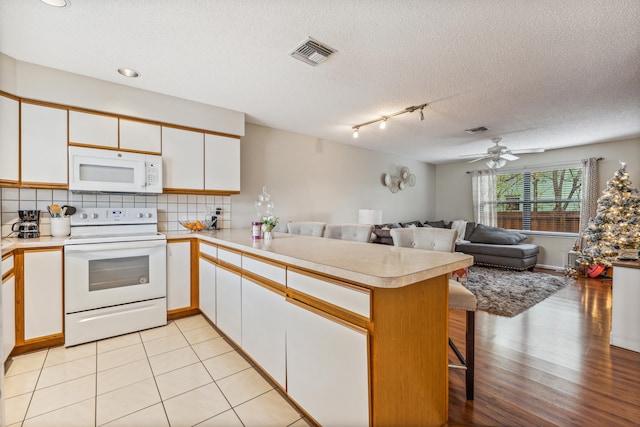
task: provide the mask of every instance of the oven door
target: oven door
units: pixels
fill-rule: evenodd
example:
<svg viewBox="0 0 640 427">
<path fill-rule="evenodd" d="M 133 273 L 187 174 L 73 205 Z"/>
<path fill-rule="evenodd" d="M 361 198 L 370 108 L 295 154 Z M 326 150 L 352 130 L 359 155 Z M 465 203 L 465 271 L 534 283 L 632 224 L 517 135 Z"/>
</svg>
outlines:
<svg viewBox="0 0 640 427">
<path fill-rule="evenodd" d="M 140 301 L 166 297 L 166 240 L 65 245 L 65 313 L 70 313 Z"/>
</svg>

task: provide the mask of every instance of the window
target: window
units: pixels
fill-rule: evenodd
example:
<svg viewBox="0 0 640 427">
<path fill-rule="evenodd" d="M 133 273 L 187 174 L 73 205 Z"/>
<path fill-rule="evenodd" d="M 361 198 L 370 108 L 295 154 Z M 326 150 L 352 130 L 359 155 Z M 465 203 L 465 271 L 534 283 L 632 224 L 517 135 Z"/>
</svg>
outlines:
<svg viewBox="0 0 640 427">
<path fill-rule="evenodd" d="M 580 229 L 580 221 L 582 182 L 582 167 L 577 165 L 573 167 L 565 167 L 557 169 L 537 170 L 498 173 L 496 185 L 497 212 L 498 226 L 503 228 L 533 231 L 578 233 Z"/>
</svg>

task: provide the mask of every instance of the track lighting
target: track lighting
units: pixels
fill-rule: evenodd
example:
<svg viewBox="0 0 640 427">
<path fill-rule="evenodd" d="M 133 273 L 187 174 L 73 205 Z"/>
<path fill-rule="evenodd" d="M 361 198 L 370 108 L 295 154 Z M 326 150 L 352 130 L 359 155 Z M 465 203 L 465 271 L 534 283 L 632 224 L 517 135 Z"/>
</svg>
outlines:
<svg viewBox="0 0 640 427">
<path fill-rule="evenodd" d="M 358 138 L 358 132 L 360 127 L 380 122 L 379 126 L 381 130 L 386 128 L 386 123 L 389 118 L 393 117 L 407 113 L 411 113 L 419 109 L 419 120 L 422 121 L 424 120 L 424 108 L 430 104 L 425 103 L 420 105 L 408 107 L 401 111 L 366 122 L 356 125 L 352 126 L 353 132 L 353 138 Z"/>
</svg>

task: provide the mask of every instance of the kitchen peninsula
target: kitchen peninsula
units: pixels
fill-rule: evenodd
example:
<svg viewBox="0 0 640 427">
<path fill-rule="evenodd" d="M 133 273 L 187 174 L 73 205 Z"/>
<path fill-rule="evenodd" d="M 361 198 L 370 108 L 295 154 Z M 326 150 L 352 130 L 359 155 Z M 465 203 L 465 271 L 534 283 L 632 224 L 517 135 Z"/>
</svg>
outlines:
<svg viewBox="0 0 640 427">
<path fill-rule="evenodd" d="M 198 263 L 191 262 L 192 269 L 199 265 L 199 309 L 267 373 L 295 402 L 321 425 L 442 425 L 447 421 L 448 391 L 447 345 L 448 331 L 448 273 L 472 265 L 472 257 L 464 254 L 435 252 L 279 233 L 271 240 L 252 240 L 249 229 L 231 229 L 190 234 L 168 233 L 168 243 L 185 242 L 196 237 Z"/>
</svg>

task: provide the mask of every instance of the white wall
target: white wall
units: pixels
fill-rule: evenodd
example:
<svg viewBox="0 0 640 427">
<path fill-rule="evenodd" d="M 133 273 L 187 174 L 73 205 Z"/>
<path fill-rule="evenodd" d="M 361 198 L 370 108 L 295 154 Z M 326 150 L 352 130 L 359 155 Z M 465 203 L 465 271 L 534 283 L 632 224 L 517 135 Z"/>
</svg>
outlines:
<svg viewBox="0 0 640 427">
<path fill-rule="evenodd" d="M 520 155 L 520 160 L 512 162 L 502 170 L 522 168 L 526 166 L 546 165 L 570 162 L 592 157 L 601 157 L 605 158 L 599 163 L 599 186 L 602 191 L 606 188 L 606 183 L 614 174 L 620 166 L 619 160 L 627 161 L 627 168 L 631 181 L 636 187 L 640 186 L 640 138 L 630 140 L 607 142 L 563 149 L 553 150 L 537 154 Z M 463 161 L 454 163 L 436 165 L 436 218 L 449 220 L 458 219 L 473 220 L 473 214 L 471 192 L 471 176 L 465 172 L 478 168 L 478 163 L 472 164 Z M 527 241 L 540 245 L 541 249 L 537 264 L 544 266 L 562 268 L 566 265 L 568 252 L 574 245 L 576 237 L 531 236 Z"/>
<path fill-rule="evenodd" d="M 96 79 L 16 60 L 0 53 L 0 88 L 19 97 L 27 98 L 122 115 L 241 136 L 244 135 L 244 113 L 139 89 L 134 87 Z"/>
<path fill-rule="evenodd" d="M 234 228 L 246 228 L 256 217 L 254 204 L 265 185 L 275 204 L 275 215 L 280 217 L 280 227 L 291 221 L 309 220 L 328 222 L 357 222 L 359 208 L 382 209 L 383 222 L 408 221 L 418 219 L 423 221 L 433 216 L 435 195 L 435 167 L 426 163 L 353 146 L 349 146 L 289 132 L 247 123 L 245 136 L 241 139 L 241 194 L 233 197 L 232 224 Z M 416 176 L 416 185 L 393 194 L 381 182 L 382 174 L 393 171 L 395 166 L 407 166 Z"/>
</svg>

